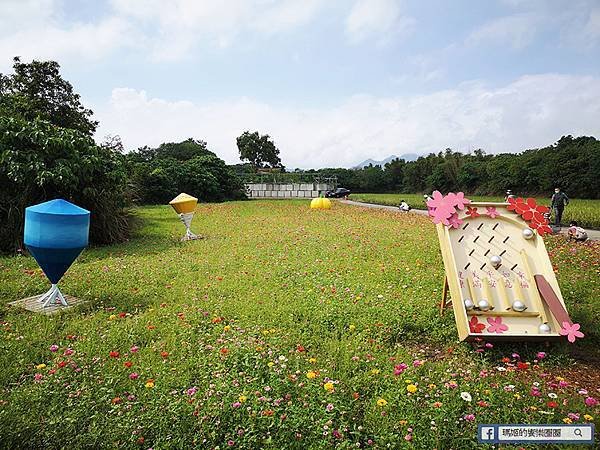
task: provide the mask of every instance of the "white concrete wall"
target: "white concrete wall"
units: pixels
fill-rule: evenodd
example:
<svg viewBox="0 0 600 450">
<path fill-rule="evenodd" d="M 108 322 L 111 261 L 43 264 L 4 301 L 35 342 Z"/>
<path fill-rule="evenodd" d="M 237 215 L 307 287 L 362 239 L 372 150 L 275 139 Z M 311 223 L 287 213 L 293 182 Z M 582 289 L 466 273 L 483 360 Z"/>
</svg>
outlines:
<svg viewBox="0 0 600 450">
<path fill-rule="evenodd" d="M 335 186 L 322 183 L 245 183 L 246 191 L 249 198 L 315 198 L 319 196 L 319 193 L 323 193 L 328 190 L 333 190 Z"/>
</svg>

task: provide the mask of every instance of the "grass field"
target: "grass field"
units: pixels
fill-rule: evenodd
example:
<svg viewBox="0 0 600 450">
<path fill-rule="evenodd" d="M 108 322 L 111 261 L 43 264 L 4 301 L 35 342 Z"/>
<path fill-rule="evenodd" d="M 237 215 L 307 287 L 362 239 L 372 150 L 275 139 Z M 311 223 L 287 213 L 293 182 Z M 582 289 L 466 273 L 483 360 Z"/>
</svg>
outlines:
<svg viewBox="0 0 600 450">
<path fill-rule="evenodd" d="M 573 199 L 565 209 L 562 222 L 567 225 L 570 220 L 576 220 L 582 226 L 587 227 L 600 228 L 600 200 L 578 199 Z M 402 199 L 406 200 L 413 208 L 422 209 L 426 209 L 422 194 L 396 194 L 388 193 L 384 194 L 362 193 L 357 193 L 350 196 L 352 200 L 385 205 L 397 206 Z M 504 201 L 504 197 L 482 196 L 467 196 L 474 201 L 490 201 L 499 202 Z M 536 198 L 538 204 L 550 206 L 550 198 L 540 198 Z"/>
<path fill-rule="evenodd" d="M 546 239 L 571 316 L 588 336 L 575 344 L 515 343 L 511 344 L 457 343 L 452 311 L 439 316 L 438 307 L 444 273 L 434 228 L 426 217 L 367 210 L 338 203 L 329 211 L 310 210 L 305 201 L 251 201 L 199 206 L 192 229 L 206 239 L 180 244 L 183 226 L 169 207 L 149 207 L 138 210 L 142 225 L 130 242 L 118 246 L 86 249 L 61 282 L 62 291 L 88 301 L 86 305 L 56 316 L 36 315 L 7 307 L 7 302 L 46 291 L 49 285 L 31 257 L 0 258 L 0 447 L 5 448 L 372 448 L 475 448 L 477 423 L 585 423 L 600 418 L 600 304 L 600 243 L 571 246 L 561 236 Z"/>
</svg>

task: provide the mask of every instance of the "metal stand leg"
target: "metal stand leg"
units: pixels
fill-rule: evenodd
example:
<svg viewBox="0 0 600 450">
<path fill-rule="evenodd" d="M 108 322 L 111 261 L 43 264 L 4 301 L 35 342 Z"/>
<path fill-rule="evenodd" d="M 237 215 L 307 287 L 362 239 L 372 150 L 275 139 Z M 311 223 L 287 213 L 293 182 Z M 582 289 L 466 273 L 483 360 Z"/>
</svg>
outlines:
<svg viewBox="0 0 600 450">
<path fill-rule="evenodd" d="M 53 303 L 59 303 L 64 306 L 68 306 L 67 302 L 56 284 L 52 284 L 51 289 L 41 296 L 39 300 L 43 305 L 43 307 L 47 307 Z"/>
</svg>

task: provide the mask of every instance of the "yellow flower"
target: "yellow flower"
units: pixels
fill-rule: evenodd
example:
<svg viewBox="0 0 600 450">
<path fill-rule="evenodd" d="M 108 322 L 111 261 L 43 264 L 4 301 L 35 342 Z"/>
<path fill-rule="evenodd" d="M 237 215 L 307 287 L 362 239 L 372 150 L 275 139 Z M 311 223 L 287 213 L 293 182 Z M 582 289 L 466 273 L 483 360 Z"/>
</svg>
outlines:
<svg viewBox="0 0 600 450">
<path fill-rule="evenodd" d="M 378 369 L 372 369 L 371 372 L 373 375 L 376 375 L 380 373 L 380 370 Z"/>
<path fill-rule="evenodd" d="M 275 334 L 276 333 L 276 329 L 271 329 L 268 331 L 272 334 Z"/>
<path fill-rule="evenodd" d="M 111 321 L 116 319 L 118 317 L 114 314 L 112 314 L 109 316 L 109 320 L 111 320 Z"/>
<path fill-rule="evenodd" d="M 227 326 L 224 326 L 224 331 L 226 332 L 230 331 L 231 327 L 229 325 L 225 325 Z"/>
<path fill-rule="evenodd" d="M 428 386 L 431 390 L 436 389 L 437 386 L 434 384 L 429 384 Z"/>
<path fill-rule="evenodd" d="M 385 399 L 381 398 L 380 397 L 377 401 L 377 405 L 381 407 L 383 407 L 387 405 L 388 403 Z"/>
<path fill-rule="evenodd" d="M 593 416 L 589 415 L 590 414 L 586 414 L 583 416 L 586 421 L 592 421 L 594 419 Z"/>
<path fill-rule="evenodd" d="M 260 352 L 264 349 L 260 346 L 258 346 L 257 348 L 256 346 L 256 351 L 259 352 Z"/>
<path fill-rule="evenodd" d="M 268 335 L 269 334 L 269 330 L 264 330 L 262 331 L 263 335 Z"/>
<path fill-rule="evenodd" d="M 403 426 L 407 424 L 408 422 L 405 420 L 400 420 L 399 423 L 402 427 Z"/>
<path fill-rule="evenodd" d="M 153 388 L 155 385 L 154 381 L 150 380 L 146 382 L 145 385 L 146 388 Z"/>
<path fill-rule="evenodd" d="M 520 399 L 521 397 L 521 395 L 517 393 L 515 395 L 514 393 L 514 398 L 516 399 Z"/>
<path fill-rule="evenodd" d="M 491 391 L 489 389 L 485 389 L 487 390 L 484 390 L 484 394 L 489 395 L 491 394 Z"/>
<path fill-rule="evenodd" d="M 238 400 L 239 400 L 240 403 L 245 403 L 247 401 L 247 397 L 244 395 L 240 395 Z"/>
<path fill-rule="evenodd" d="M 267 363 L 268 367 L 272 367 L 274 366 L 274 362 L 271 361 Z"/>
<path fill-rule="evenodd" d="M 39 363 L 36 367 L 36 369 L 40 370 L 45 368 L 46 366 L 46 364 L 42 363 L 40 365 Z"/>
<path fill-rule="evenodd" d="M 415 393 L 418 389 L 416 385 L 412 384 L 409 384 L 407 387 L 407 391 L 411 393 Z"/>
<path fill-rule="evenodd" d="M 354 330 L 355 332 L 356 326 L 352 324 L 350 325 L 349 326 L 349 331 L 353 332 Z"/>
<path fill-rule="evenodd" d="M 332 382 L 328 382 L 324 384 L 324 389 L 329 392 L 333 392 L 334 388 L 334 386 Z"/>
<path fill-rule="evenodd" d="M 412 384 L 412 381 L 408 379 L 404 381 L 406 382 L 404 383 L 408 384 Z"/>
<path fill-rule="evenodd" d="M 309 363 L 313 364 L 317 362 L 317 359 L 313 357 L 312 357 L 310 358 L 309 359 Z"/>
<path fill-rule="evenodd" d="M 566 424 L 572 424 L 572 420 L 571 419 L 567 417 L 568 418 L 563 418 L 562 421 Z"/>
<path fill-rule="evenodd" d="M 316 372 L 315 372 L 311 370 L 312 371 L 308 371 L 306 375 L 308 379 L 312 379 L 316 378 L 317 375 Z"/>
</svg>

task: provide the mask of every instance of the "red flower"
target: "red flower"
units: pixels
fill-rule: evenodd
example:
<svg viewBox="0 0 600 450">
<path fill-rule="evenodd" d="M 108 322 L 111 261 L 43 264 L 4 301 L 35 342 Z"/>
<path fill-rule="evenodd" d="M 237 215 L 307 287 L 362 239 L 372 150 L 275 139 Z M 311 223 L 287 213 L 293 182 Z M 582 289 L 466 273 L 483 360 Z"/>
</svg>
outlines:
<svg viewBox="0 0 600 450">
<path fill-rule="evenodd" d="M 124 361 L 124 366 L 127 368 L 131 368 L 133 364 L 131 361 L 126 361 L 125 363 Z"/>
<path fill-rule="evenodd" d="M 227 355 L 229 353 L 229 349 L 225 347 L 220 349 L 220 353 L 223 355 Z"/>
<path fill-rule="evenodd" d="M 548 407 L 551 408 L 556 408 L 558 406 L 557 402 L 552 401 L 548 401 L 547 404 Z"/>
<path fill-rule="evenodd" d="M 299 344 L 297 346 L 297 352 L 304 352 L 306 351 L 305 347 Z"/>
<path fill-rule="evenodd" d="M 111 351 L 109 354 L 110 357 L 115 358 L 119 358 L 120 354 L 118 351 Z"/>
<path fill-rule="evenodd" d="M 472 218 L 475 218 L 480 216 L 480 215 L 477 211 L 477 207 L 467 207 L 467 209 L 466 214 Z"/>
<path fill-rule="evenodd" d="M 485 324 L 479 322 L 476 316 L 474 316 L 470 319 L 469 324 L 470 332 L 473 333 L 482 333 L 482 332 L 485 328 Z"/>
<path fill-rule="evenodd" d="M 538 234 L 543 235 L 552 233 L 552 229 L 548 226 L 548 222 L 544 215 L 550 209 L 542 205 L 537 205 L 535 198 L 528 198 L 525 200 L 520 197 L 516 199 L 512 198 L 508 200 L 510 204 L 507 209 L 521 215 L 524 220 L 528 221 L 531 228 L 538 231 Z"/>
<path fill-rule="evenodd" d="M 161 357 L 165 359 L 168 358 L 169 354 L 168 352 L 164 351 L 161 352 Z"/>
<path fill-rule="evenodd" d="M 517 364 L 517 368 L 523 370 L 527 370 L 529 368 L 529 364 L 522 362 L 518 362 Z"/>
</svg>

